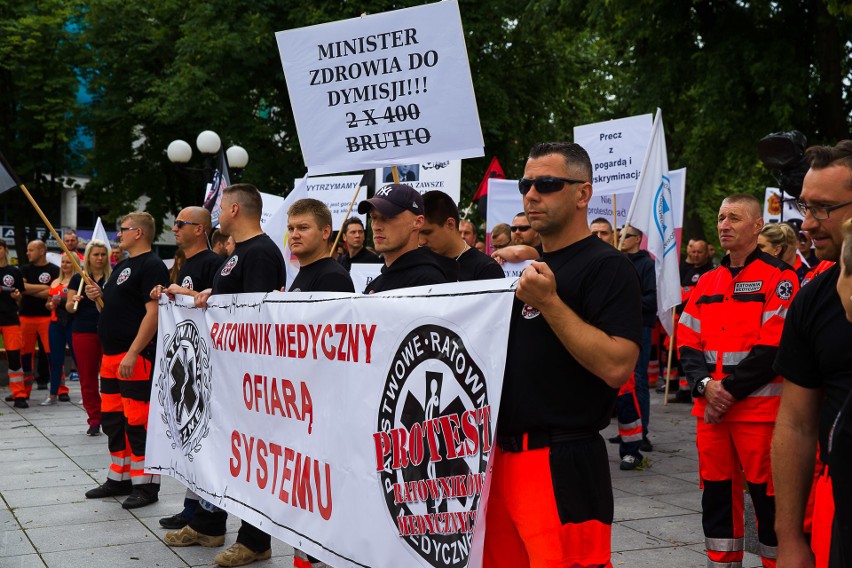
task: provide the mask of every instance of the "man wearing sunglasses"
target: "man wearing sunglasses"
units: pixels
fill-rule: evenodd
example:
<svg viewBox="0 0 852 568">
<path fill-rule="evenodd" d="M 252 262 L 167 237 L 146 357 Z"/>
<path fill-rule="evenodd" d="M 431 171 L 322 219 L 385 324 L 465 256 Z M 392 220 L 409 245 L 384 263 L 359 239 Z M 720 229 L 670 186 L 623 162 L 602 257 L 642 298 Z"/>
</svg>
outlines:
<svg viewBox="0 0 852 568">
<path fill-rule="evenodd" d="M 175 294 L 195 296 L 201 291 L 212 287 L 214 276 L 223 262 L 223 258 L 208 247 L 208 237 L 211 231 L 211 214 L 205 207 L 193 206 L 182 209 L 178 214 L 172 228 L 178 248 L 184 252 L 186 259 L 178 275 L 178 283 L 174 283 L 165 288 L 160 284 L 151 291 L 151 298 L 158 300 L 164 292 L 173 301 Z M 167 529 L 179 529 L 188 524 L 199 503 L 199 496 L 187 489 L 182 512 L 159 520 L 160 525 Z"/>
<path fill-rule="evenodd" d="M 484 566 L 491 568 L 537 566 L 610 567 L 610 545 L 613 502 L 606 445 L 599 432 L 609 424 L 618 389 L 632 374 L 639 352 L 642 325 L 638 276 L 628 260 L 617 250 L 590 234 L 587 222 L 587 207 L 592 194 L 592 167 L 587 152 L 579 145 L 559 142 L 538 144 L 532 148 L 519 186 L 528 222 L 541 238 L 542 258 L 529 264 L 519 280 L 512 312 L 506 369 L 493 460 L 493 473 L 486 525 Z"/>
<path fill-rule="evenodd" d="M 512 236 L 512 245 L 526 245 L 530 247 L 536 248 L 540 246 L 540 239 L 538 234 L 530 225 L 525 214 L 521 212 L 514 217 L 510 228 Z"/>
<path fill-rule="evenodd" d="M 779 544 L 779 564 L 807 567 L 817 565 L 833 568 L 852 566 L 852 422 L 848 418 L 852 388 L 852 325 L 847 319 L 836 288 L 841 269 L 836 264 L 815 277 L 794 300 L 787 317 L 774 369 L 785 378 L 773 440 L 772 463 L 776 494 L 776 527 Z M 833 147 L 811 147 L 804 154 L 810 165 L 797 206 L 805 217 L 801 228 L 813 242 L 817 256 L 822 262 L 839 260 L 843 238 L 842 224 L 852 217 L 852 140 L 843 140 Z M 819 451 L 820 476 L 816 483 L 811 547 L 802 531 L 806 503 L 811 489 L 817 447 Z M 832 495 L 834 512 L 831 517 Z"/>
<path fill-rule="evenodd" d="M 147 474 L 144 470 L 148 412 L 156 350 L 155 342 L 158 320 L 158 303 L 150 298 L 149 293 L 155 286 L 168 284 L 169 278 L 165 263 L 150 249 L 156 232 L 154 218 L 146 212 L 136 211 L 124 216 L 119 227 L 119 247 L 130 255 L 115 267 L 103 290 L 96 284 L 87 285 L 84 292 L 92 302 L 103 296 L 103 305 L 99 319 L 98 333 L 103 349 L 101 368 L 102 429 L 108 438 L 108 446 L 112 461 L 104 484 L 85 493 L 87 498 L 100 498 L 130 494 L 121 506 L 127 510 L 152 504 L 158 500 L 160 476 Z"/>
</svg>

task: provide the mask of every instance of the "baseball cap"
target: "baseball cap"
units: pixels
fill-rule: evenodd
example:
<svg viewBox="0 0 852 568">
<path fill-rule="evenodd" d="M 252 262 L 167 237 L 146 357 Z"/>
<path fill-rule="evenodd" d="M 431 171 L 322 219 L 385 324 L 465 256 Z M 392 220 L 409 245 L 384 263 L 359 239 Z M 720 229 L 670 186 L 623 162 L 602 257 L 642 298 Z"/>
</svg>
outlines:
<svg viewBox="0 0 852 568">
<path fill-rule="evenodd" d="M 389 218 L 394 217 L 405 211 L 409 211 L 417 215 L 424 215 L 424 207 L 422 195 L 414 188 L 405 184 L 391 184 L 378 189 L 373 197 L 359 203 L 358 212 L 363 215 L 374 208 L 382 215 Z"/>
</svg>

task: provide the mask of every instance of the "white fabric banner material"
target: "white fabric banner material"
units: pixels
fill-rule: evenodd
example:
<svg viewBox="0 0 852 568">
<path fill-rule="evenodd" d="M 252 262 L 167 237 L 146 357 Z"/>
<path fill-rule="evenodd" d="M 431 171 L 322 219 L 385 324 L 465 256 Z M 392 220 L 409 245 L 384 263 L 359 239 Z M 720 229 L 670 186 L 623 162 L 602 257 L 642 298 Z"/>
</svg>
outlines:
<svg viewBox="0 0 852 568">
<path fill-rule="evenodd" d="M 617 193 L 625 189 L 633 191 L 638 181 L 643 159 L 651 133 L 652 114 L 635 116 L 574 127 L 574 141 L 582 146 L 589 154 L 593 169 L 592 185 L 597 196 Z"/>
<path fill-rule="evenodd" d="M 207 500 L 335 567 L 465 567 L 481 537 L 474 537 L 499 406 L 513 292 L 507 279 L 416 288 L 366 296 L 328 293 L 280 293 L 213 296 L 206 311 L 196 308 L 182 296 L 175 302 L 162 301 L 159 310 L 158 349 L 149 417 L 146 462 L 150 472 L 173 476 Z"/>
<path fill-rule="evenodd" d="M 431 190 L 439 190 L 447 194 L 458 204 L 460 200 L 461 184 L 461 160 L 438 160 L 429 162 L 410 164 L 398 164 L 398 171 L 401 183 L 407 184 L 418 190 L 421 194 Z M 377 189 L 393 182 L 391 167 L 376 168 L 376 185 Z"/>
<path fill-rule="evenodd" d="M 483 143 L 457 0 L 448 0 L 415 7 L 281 32 L 276 37 L 305 162 L 311 176 L 408 163 L 483 156 Z"/>
<path fill-rule="evenodd" d="M 353 263 L 350 267 L 350 276 L 352 280 L 355 291 L 359 293 L 363 292 L 369 283 L 381 274 L 381 270 L 384 264 L 378 263 Z"/>
</svg>

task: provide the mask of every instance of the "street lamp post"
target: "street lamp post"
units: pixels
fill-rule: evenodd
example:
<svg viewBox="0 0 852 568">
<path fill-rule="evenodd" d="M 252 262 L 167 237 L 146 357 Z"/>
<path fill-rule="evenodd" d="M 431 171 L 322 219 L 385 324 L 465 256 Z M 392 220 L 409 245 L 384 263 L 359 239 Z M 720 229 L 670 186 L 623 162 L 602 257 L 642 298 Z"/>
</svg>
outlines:
<svg viewBox="0 0 852 568">
<path fill-rule="evenodd" d="M 214 170 L 214 160 L 222 146 L 221 140 L 218 134 L 211 130 L 205 130 L 198 134 L 195 145 L 204 157 L 204 168 L 194 168 L 187 165 L 190 161 L 193 153 L 190 144 L 183 140 L 178 139 L 173 141 L 168 145 L 167 152 L 168 159 L 174 164 L 180 172 L 200 177 L 205 184 L 211 183 Z M 234 145 L 227 149 L 225 153 L 229 172 L 237 174 L 246 167 L 249 157 L 247 151 L 240 146 Z"/>
</svg>

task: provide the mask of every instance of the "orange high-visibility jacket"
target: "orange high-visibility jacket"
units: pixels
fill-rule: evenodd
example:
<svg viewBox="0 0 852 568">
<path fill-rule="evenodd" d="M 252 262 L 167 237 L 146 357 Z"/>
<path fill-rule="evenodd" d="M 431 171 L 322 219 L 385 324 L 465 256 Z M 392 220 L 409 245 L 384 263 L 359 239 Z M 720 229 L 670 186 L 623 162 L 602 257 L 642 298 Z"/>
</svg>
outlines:
<svg viewBox="0 0 852 568">
<path fill-rule="evenodd" d="M 705 377 L 722 381 L 723 385 L 738 401 L 725 415 L 726 421 L 775 421 L 783 380 L 772 369 L 788 307 L 799 288 L 797 275 L 790 266 L 756 248 L 734 278 L 730 269 L 730 258 L 726 256 L 719 267 L 703 275 L 697 284 L 679 320 L 677 342 L 681 364 L 691 384 L 695 385 Z M 696 395 L 693 415 L 703 417 L 707 400 Z"/>
</svg>

